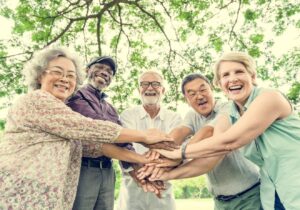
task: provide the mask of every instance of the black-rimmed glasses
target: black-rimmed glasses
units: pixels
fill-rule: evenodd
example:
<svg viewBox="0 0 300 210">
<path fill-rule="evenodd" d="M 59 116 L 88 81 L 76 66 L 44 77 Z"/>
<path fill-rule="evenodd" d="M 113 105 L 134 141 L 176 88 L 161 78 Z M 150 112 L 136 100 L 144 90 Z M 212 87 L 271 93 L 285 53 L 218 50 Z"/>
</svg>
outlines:
<svg viewBox="0 0 300 210">
<path fill-rule="evenodd" d="M 149 82 L 147 81 L 142 81 L 144 82 L 140 82 L 140 86 L 145 89 L 149 87 L 151 84 L 152 88 L 154 88 L 155 89 L 161 87 L 161 83 L 156 81 Z"/>
</svg>

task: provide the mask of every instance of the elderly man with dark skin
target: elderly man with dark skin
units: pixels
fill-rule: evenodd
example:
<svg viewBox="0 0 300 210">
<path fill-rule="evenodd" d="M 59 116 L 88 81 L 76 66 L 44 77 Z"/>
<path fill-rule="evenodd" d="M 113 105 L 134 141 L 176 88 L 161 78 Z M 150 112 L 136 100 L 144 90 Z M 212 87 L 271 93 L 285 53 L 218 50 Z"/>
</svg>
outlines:
<svg viewBox="0 0 300 210">
<path fill-rule="evenodd" d="M 119 125 L 112 122 L 87 118 L 73 111 L 65 105 L 65 101 L 74 91 L 82 81 L 80 71 L 81 67 L 78 56 L 66 49 L 55 47 L 49 47 L 41 51 L 37 51 L 24 68 L 25 81 L 28 86 L 29 92 L 19 97 L 14 103 L 8 112 L 7 122 L 3 137 L 0 143 L 0 209 L 56 209 L 60 210 L 71 209 L 75 198 L 80 170 L 81 159 L 83 150 L 92 157 L 96 157 L 102 154 L 103 143 L 145 142 L 149 144 L 171 139 L 163 133 L 156 130 L 140 131 L 123 128 Z"/>
<path fill-rule="evenodd" d="M 103 155 L 96 157 L 91 157 L 83 151 L 83 156 L 81 164 L 81 170 L 78 189 L 73 209 L 80 210 L 86 209 L 103 210 L 112 210 L 114 206 L 115 173 L 112 166 L 111 158 L 113 158 L 143 164 L 147 163 L 153 159 L 153 157 L 147 158 L 134 152 L 129 151 L 112 144 L 103 144 L 102 147 Z M 67 105 L 77 112 L 87 117 L 113 122 L 121 125 L 118 114 L 113 106 L 106 101 L 107 95 L 103 92 L 110 84 L 117 70 L 117 64 L 111 57 L 105 56 L 95 58 L 88 64 L 86 69 L 87 73 L 88 84 L 82 87 L 68 100 Z M 127 168 L 131 165 L 126 162 L 122 162 L 123 168 Z M 119 146 L 125 146 L 131 149 L 131 144 L 119 144 Z"/>
</svg>

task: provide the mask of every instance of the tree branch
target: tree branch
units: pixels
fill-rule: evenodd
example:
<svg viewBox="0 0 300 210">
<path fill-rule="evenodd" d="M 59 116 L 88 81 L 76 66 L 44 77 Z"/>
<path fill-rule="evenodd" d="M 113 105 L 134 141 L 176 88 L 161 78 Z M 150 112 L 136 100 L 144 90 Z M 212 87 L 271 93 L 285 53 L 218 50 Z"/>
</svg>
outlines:
<svg viewBox="0 0 300 210">
<path fill-rule="evenodd" d="M 234 29 L 236 25 L 238 20 L 241 7 L 241 0 L 239 0 L 238 3 L 239 3 L 238 8 L 236 15 L 236 17 L 233 25 L 232 26 L 229 37 L 228 44 L 230 42 L 232 35 L 234 31 Z"/>
</svg>

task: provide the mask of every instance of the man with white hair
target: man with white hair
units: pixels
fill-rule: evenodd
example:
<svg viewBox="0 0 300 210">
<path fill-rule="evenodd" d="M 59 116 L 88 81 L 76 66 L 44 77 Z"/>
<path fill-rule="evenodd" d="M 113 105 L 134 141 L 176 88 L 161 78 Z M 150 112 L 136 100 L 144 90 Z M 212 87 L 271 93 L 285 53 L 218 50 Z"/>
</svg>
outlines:
<svg viewBox="0 0 300 210">
<path fill-rule="evenodd" d="M 155 71 L 145 71 L 139 78 L 139 93 L 141 98 L 142 104 L 125 110 L 121 115 L 121 121 L 124 127 L 139 130 L 146 130 L 150 128 L 156 128 L 168 133 L 170 131 L 181 123 L 181 117 L 174 112 L 166 109 L 161 106 L 161 102 L 165 89 L 163 86 L 163 78 L 161 74 Z M 171 185 L 169 182 L 165 182 L 166 190 L 162 192 L 161 199 L 157 198 L 153 193 L 144 192 L 127 172 L 124 172 L 121 185 L 118 206 L 119 210 L 175 210 L 175 202 L 172 191 Z M 133 143 L 136 152 L 142 154 L 149 150 L 142 145 Z"/>
</svg>

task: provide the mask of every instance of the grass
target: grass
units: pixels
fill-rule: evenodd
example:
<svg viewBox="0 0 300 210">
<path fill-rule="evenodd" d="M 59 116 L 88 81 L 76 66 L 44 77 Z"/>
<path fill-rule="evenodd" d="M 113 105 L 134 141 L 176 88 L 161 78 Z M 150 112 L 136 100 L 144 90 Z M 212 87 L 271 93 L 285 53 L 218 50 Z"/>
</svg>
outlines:
<svg viewBox="0 0 300 210">
<path fill-rule="evenodd" d="M 214 210 L 213 199 L 176 199 L 176 210 L 200 210 L 198 209 L 205 210 Z"/>
</svg>

